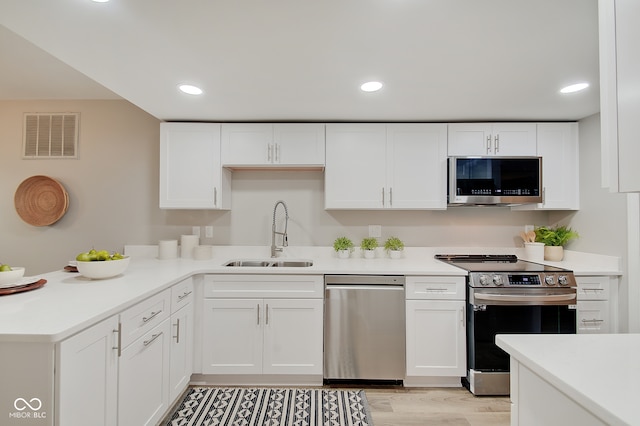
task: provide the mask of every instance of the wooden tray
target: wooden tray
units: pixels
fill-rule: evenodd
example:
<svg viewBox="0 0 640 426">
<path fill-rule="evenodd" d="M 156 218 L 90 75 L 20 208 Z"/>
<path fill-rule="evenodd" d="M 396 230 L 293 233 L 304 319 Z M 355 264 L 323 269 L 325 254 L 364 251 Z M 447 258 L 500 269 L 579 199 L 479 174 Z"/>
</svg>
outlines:
<svg viewBox="0 0 640 426">
<path fill-rule="evenodd" d="M 2 289 L 0 289 L 0 296 L 18 293 L 37 289 L 45 285 L 47 281 L 46 279 L 40 279 L 34 283 L 23 285 L 24 286 Z"/>
</svg>

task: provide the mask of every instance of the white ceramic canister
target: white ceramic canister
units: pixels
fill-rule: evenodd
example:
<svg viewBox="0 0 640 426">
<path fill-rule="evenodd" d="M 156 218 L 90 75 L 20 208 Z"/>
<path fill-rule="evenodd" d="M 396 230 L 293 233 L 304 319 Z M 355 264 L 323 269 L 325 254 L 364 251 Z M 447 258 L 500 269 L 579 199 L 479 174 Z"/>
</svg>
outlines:
<svg viewBox="0 0 640 426">
<path fill-rule="evenodd" d="M 177 258 L 178 248 L 178 240 L 160 240 L 158 244 L 158 259 L 173 259 Z"/>
<path fill-rule="evenodd" d="M 212 258 L 213 248 L 211 245 L 199 245 L 193 248 L 193 258 L 196 260 L 209 260 Z"/>
<path fill-rule="evenodd" d="M 181 235 L 181 258 L 193 258 L 193 252 L 195 247 L 199 245 L 199 237 L 196 235 Z"/>
<path fill-rule="evenodd" d="M 536 242 L 524 242 L 525 252 L 525 256 L 527 260 L 535 262 L 542 262 L 545 256 L 544 243 Z"/>
</svg>

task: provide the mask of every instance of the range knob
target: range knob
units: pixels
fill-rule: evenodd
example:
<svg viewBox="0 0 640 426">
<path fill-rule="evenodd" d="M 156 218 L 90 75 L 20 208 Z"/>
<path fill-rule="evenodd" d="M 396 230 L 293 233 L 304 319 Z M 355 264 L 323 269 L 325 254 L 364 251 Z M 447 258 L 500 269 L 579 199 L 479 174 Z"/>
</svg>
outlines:
<svg viewBox="0 0 640 426">
<path fill-rule="evenodd" d="M 504 285 L 503 278 L 501 275 L 494 275 L 493 278 L 493 283 L 497 286 L 502 286 Z"/>
<path fill-rule="evenodd" d="M 567 286 L 569 284 L 569 280 L 568 280 L 567 276 L 563 275 L 559 275 L 558 277 L 558 281 L 559 285 L 563 286 Z"/>
<path fill-rule="evenodd" d="M 547 275 L 544 280 L 546 285 L 551 286 L 555 285 L 555 280 L 553 275 Z"/>
<path fill-rule="evenodd" d="M 488 276 L 483 274 L 479 276 L 479 281 L 482 286 L 484 286 L 488 285 L 490 281 Z"/>
</svg>

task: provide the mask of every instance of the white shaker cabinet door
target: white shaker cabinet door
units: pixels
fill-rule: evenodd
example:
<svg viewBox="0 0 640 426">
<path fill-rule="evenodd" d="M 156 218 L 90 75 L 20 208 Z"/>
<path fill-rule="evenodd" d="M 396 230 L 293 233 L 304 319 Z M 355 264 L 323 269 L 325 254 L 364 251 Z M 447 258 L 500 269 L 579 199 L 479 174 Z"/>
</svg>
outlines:
<svg viewBox="0 0 640 426">
<path fill-rule="evenodd" d="M 57 396 L 57 419 L 56 424 L 67 426 L 84 426 L 88 425 L 105 426 L 117 424 L 118 370 L 117 336 L 118 319 L 116 315 L 60 343 L 59 348 L 58 383 Z"/>
<path fill-rule="evenodd" d="M 263 316 L 262 299 L 206 299 L 204 302 L 202 360 L 202 369 L 204 374 L 262 374 L 262 356 Z"/>
<path fill-rule="evenodd" d="M 194 312 L 193 303 L 189 303 L 171 316 L 171 345 L 170 360 L 170 376 L 169 380 L 170 386 L 169 400 L 174 401 L 185 389 L 190 381 L 193 370 L 193 352 L 194 340 L 193 336 L 194 324 Z"/>
<path fill-rule="evenodd" d="M 272 155 L 273 163 L 279 165 L 295 167 L 324 167 L 325 163 L 325 125 L 313 123 L 284 123 L 282 124 L 274 124 L 274 145 Z"/>
<path fill-rule="evenodd" d="M 161 420 L 161 416 L 169 409 L 170 333 L 170 321 L 168 317 L 160 324 L 123 349 L 120 359 L 118 393 L 118 425 L 155 425 Z"/>
<path fill-rule="evenodd" d="M 160 208 L 167 209 L 230 209 L 230 190 L 231 172 L 221 167 L 220 125 L 213 123 L 161 123 L 160 132 L 160 189 L 159 200 Z"/>
<path fill-rule="evenodd" d="M 406 307 L 407 326 L 406 331 L 407 353 L 407 376 L 464 376 L 466 372 L 466 348 L 465 301 L 441 300 L 437 301 L 425 300 L 406 300 Z"/>
<path fill-rule="evenodd" d="M 415 124 L 399 124 L 387 125 L 387 171 L 388 207 L 399 209 L 446 209 L 447 199 L 447 124 Z"/>
<path fill-rule="evenodd" d="M 323 368 L 323 299 L 264 299 L 265 320 L 264 327 L 264 357 L 263 374 L 322 374 Z"/>
<path fill-rule="evenodd" d="M 388 201 L 388 195 L 385 188 L 386 180 L 386 126 L 382 124 L 327 124 L 326 129 L 325 203 L 325 209 L 383 209 Z"/>
</svg>

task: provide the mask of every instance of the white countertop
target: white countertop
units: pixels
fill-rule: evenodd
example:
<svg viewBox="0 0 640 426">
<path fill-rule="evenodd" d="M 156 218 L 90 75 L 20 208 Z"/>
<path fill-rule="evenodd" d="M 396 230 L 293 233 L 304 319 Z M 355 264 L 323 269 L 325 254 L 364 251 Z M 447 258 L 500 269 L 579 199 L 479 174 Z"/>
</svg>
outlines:
<svg viewBox="0 0 640 426">
<path fill-rule="evenodd" d="M 339 260 L 330 247 L 287 247 L 283 257 L 313 260 L 313 266 L 301 268 L 224 267 L 223 264 L 232 259 L 247 258 L 269 258 L 269 247 L 214 246 L 212 260 L 173 259 L 169 260 L 158 260 L 156 246 L 128 246 L 125 251 L 132 258 L 129 266 L 123 275 L 103 280 L 90 280 L 76 273 L 56 271 L 38 276 L 47 280 L 47 284 L 40 289 L 0 297 L 0 342 L 20 341 L 25 342 L 58 342 L 192 275 L 208 273 L 261 274 L 378 274 L 460 276 L 467 274 L 464 270 L 433 259 L 434 253 L 504 253 L 505 249 L 445 248 L 406 248 L 401 259 L 391 259 L 384 257 L 384 252 L 380 250 L 376 259 L 364 259 L 360 257 Z M 596 256 L 598 263 L 592 257 L 585 262 L 579 262 L 580 256 L 574 256 L 573 262 L 553 263 L 572 270 L 578 275 L 582 266 L 590 274 L 596 274 L 592 265 L 598 265 L 598 275 L 619 275 L 618 259 L 607 256 Z M 510 251 L 519 253 L 517 248 Z"/>
<path fill-rule="evenodd" d="M 640 368 L 639 364 L 640 344 L 640 334 L 586 334 L 570 335 L 531 334 L 527 335 L 496 335 L 496 344 L 518 361 L 606 423 L 612 425 L 625 425 L 640 424 L 640 416 L 637 405 L 640 400 Z"/>
</svg>

